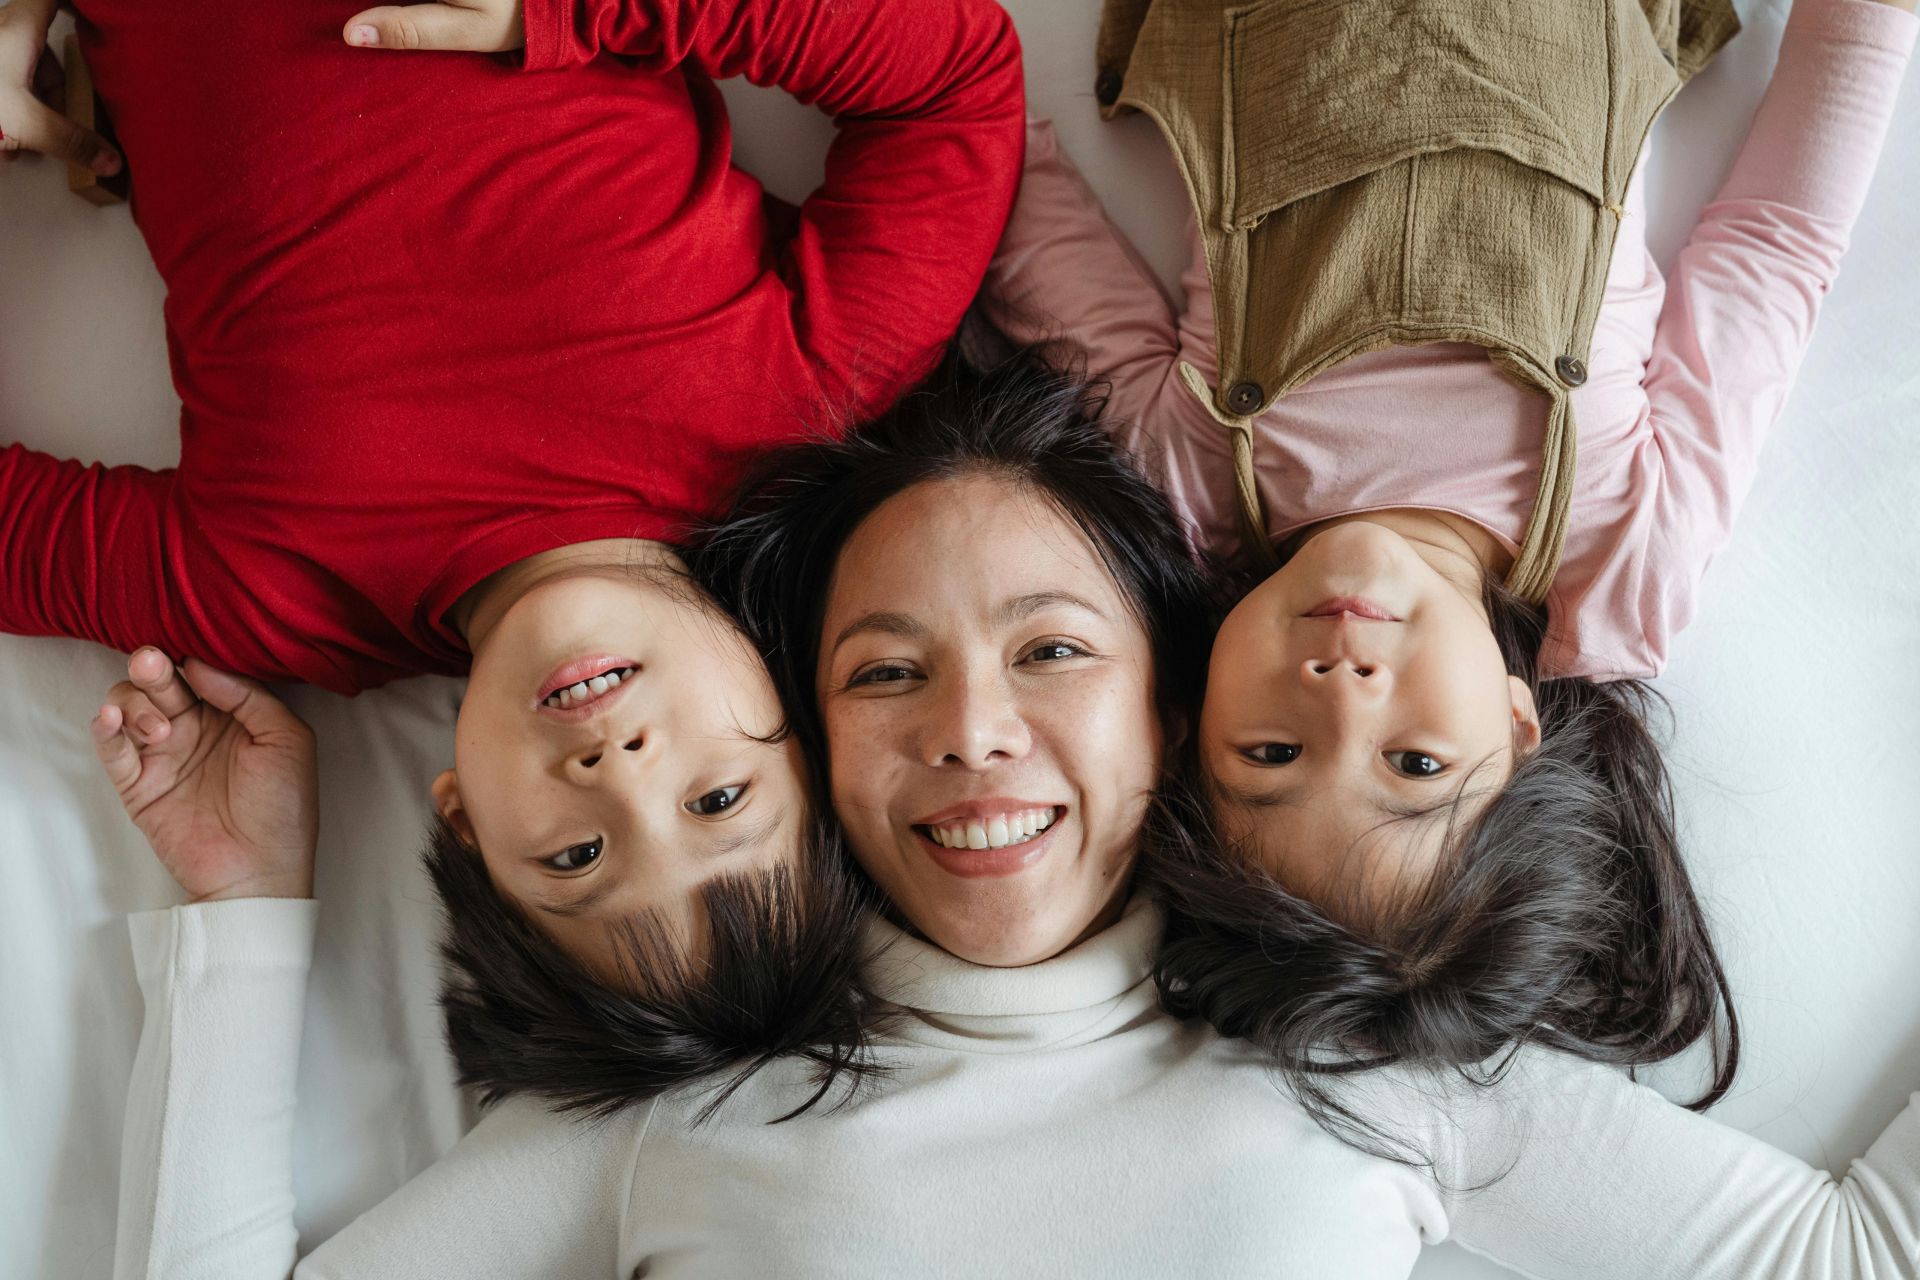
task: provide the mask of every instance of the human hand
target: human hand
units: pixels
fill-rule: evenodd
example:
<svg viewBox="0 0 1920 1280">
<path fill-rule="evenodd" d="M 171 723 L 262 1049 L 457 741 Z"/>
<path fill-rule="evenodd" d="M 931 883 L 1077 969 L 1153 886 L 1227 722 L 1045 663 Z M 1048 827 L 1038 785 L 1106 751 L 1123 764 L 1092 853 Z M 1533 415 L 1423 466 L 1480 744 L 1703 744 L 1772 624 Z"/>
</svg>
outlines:
<svg viewBox="0 0 1920 1280">
<path fill-rule="evenodd" d="M 345 41 L 354 46 L 407 50 L 502 52 L 520 48 L 525 42 L 521 0 L 443 0 L 439 2 L 377 7 L 358 13 L 346 23 L 344 30 Z"/>
<path fill-rule="evenodd" d="M 54 0 L 15 0 L 0 9 L 0 160 L 10 161 L 23 151 L 55 155 L 103 177 L 119 172 L 123 162 L 116 149 L 98 134 L 73 122 L 47 104 L 64 101 L 65 76 L 45 42 L 54 14 Z"/>
<path fill-rule="evenodd" d="M 313 736 L 308 726 L 258 684 L 189 658 L 181 671 L 157 648 L 139 648 L 128 660 L 130 680 L 116 685 L 91 725 L 97 755 L 128 813 L 173 877 L 196 903 L 244 897 L 310 897 L 317 830 L 317 777 Z"/>
</svg>

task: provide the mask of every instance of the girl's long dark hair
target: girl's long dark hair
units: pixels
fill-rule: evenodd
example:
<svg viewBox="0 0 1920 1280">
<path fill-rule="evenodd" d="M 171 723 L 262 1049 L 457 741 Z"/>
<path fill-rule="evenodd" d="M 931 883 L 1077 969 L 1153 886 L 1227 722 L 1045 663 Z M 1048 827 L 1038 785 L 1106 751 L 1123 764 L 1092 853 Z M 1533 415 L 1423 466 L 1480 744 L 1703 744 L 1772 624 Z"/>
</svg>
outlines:
<svg viewBox="0 0 1920 1280">
<path fill-rule="evenodd" d="M 1295 895 L 1222 839 L 1198 781 L 1181 828 L 1193 838 L 1163 842 L 1144 872 L 1168 911 L 1168 931 L 1156 972 L 1166 1008 L 1262 1047 L 1299 1098 L 1331 1132 L 1380 1155 L 1413 1160 L 1409 1147 L 1342 1105 L 1338 1074 L 1398 1063 L 1459 1071 L 1474 1081 L 1492 1082 L 1517 1048 L 1533 1044 L 1628 1068 L 1665 1060 L 1706 1038 L 1711 1042 L 1712 1080 L 1690 1107 L 1701 1111 L 1726 1096 L 1739 1062 L 1739 1030 L 1728 982 L 1678 846 L 1672 784 L 1651 724 L 1666 705 L 1644 682 L 1539 678 L 1537 657 L 1546 628 L 1546 613 L 1489 583 L 1487 610 L 1508 668 L 1534 691 L 1543 740 L 1478 816 L 1452 832 L 1438 870 L 1408 897 L 1383 912 L 1334 911 Z"/>
</svg>

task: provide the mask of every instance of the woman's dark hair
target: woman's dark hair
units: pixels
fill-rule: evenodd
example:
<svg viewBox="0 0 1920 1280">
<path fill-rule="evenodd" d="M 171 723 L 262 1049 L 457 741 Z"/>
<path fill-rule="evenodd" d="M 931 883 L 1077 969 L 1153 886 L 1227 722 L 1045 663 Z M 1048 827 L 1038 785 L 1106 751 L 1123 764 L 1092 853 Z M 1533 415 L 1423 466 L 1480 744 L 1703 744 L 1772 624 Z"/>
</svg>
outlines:
<svg viewBox="0 0 1920 1280">
<path fill-rule="evenodd" d="M 815 1066 L 813 1095 L 779 1119 L 801 1114 L 841 1085 L 849 1098 L 876 1069 L 866 1054 L 874 1010 L 860 975 L 860 926 L 870 906 L 870 891 L 849 869 L 832 824 L 812 818 L 797 861 L 766 872 L 715 877 L 700 890 L 706 934 L 697 961 L 684 951 L 663 917 L 646 912 L 625 923 L 616 937 L 623 972 L 615 982 L 590 973 L 497 891 L 482 858 L 443 820 L 434 821 L 424 855 L 445 915 L 443 1013 L 461 1084 L 479 1089 L 483 1106 L 517 1094 L 534 1095 L 562 1111 L 602 1118 L 675 1087 L 707 1080 L 715 1091 L 700 1114 L 705 1119 L 752 1074 L 778 1057 L 799 1056 Z"/>
<path fill-rule="evenodd" d="M 1111 438 L 1100 419 L 1105 400 L 1093 386 L 1051 368 L 1030 349 L 987 354 L 978 340 L 962 354 L 959 347 L 930 379 L 887 414 L 837 440 L 812 442 L 773 452 L 757 468 L 731 516 L 702 539 L 695 569 L 762 649 L 808 757 L 824 779 L 825 745 L 815 698 L 815 677 L 828 587 L 841 550 L 859 525 L 887 499 L 920 483 L 980 473 L 1004 476 L 1045 496 L 1090 539 L 1148 636 L 1155 661 L 1156 692 L 1166 724 L 1184 725 L 1197 705 L 1217 611 L 1215 589 L 1200 567 L 1170 505 Z"/>
<path fill-rule="evenodd" d="M 1220 831 L 1200 780 L 1177 827 L 1191 838 L 1160 842 L 1142 873 L 1166 907 L 1169 925 L 1155 975 L 1169 1011 L 1204 1018 L 1224 1035 L 1247 1039 L 1268 1052 L 1297 1096 L 1328 1130 L 1375 1153 L 1410 1160 L 1409 1149 L 1346 1108 L 1331 1075 L 1398 1063 L 1459 1071 L 1472 1081 L 1491 1083 L 1521 1046 L 1536 1045 L 1628 1067 L 1669 1059 L 1705 1037 L 1711 1039 L 1712 1080 L 1691 1109 L 1704 1110 L 1727 1094 L 1739 1060 L 1739 1030 L 1727 979 L 1679 850 L 1670 777 L 1649 721 L 1665 702 L 1644 682 L 1538 677 L 1538 657 L 1548 617 L 1490 580 L 1485 593 L 1489 618 L 1508 670 L 1533 691 L 1543 736 L 1479 815 L 1451 827 L 1437 872 L 1383 909 L 1334 910 L 1292 894 Z"/>
</svg>

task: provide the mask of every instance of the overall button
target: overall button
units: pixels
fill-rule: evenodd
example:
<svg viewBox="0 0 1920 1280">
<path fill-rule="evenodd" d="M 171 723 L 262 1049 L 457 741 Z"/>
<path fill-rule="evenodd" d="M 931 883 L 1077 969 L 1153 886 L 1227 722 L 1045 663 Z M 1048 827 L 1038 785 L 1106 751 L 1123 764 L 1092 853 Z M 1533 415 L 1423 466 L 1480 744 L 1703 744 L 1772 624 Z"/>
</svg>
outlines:
<svg viewBox="0 0 1920 1280">
<path fill-rule="evenodd" d="M 1264 390 L 1256 381 L 1243 381 L 1231 386 L 1226 398 L 1227 407 L 1234 413 L 1241 416 L 1248 416 L 1260 409 L 1266 398 Z"/>
<path fill-rule="evenodd" d="M 1122 92 L 1123 82 L 1120 74 L 1112 70 L 1101 71 L 1097 78 L 1094 91 L 1098 103 L 1104 107 L 1111 107 L 1116 104 Z"/>
<path fill-rule="evenodd" d="M 1587 381 L 1588 373 L 1585 362 L 1575 356 L 1562 356 L 1556 359 L 1554 368 L 1561 381 L 1570 387 L 1579 387 Z"/>
</svg>

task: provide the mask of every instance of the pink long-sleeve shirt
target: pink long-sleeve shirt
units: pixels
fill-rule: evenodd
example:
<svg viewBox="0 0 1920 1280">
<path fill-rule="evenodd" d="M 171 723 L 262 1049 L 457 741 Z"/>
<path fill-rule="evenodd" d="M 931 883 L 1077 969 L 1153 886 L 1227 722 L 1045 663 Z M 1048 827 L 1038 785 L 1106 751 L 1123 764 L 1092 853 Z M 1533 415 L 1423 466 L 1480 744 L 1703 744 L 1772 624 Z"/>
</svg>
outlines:
<svg viewBox="0 0 1920 1280">
<path fill-rule="evenodd" d="M 1650 677 L 1663 667 L 1671 638 L 1690 620 L 1697 583 L 1728 535 L 1755 473 L 1759 451 L 1787 396 L 1867 192 L 1919 24 L 1913 15 L 1869 0 L 1797 0 L 1775 74 L 1732 170 L 1665 279 L 1646 248 L 1640 184 L 1633 184 L 1588 362 L 1589 381 L 1572 395 L 1578 431 L 1578 472 L 1565 554 L 1549 597 L 1552 630 L 1541 656 L 1543 675 Z M 1230 435 L 1177 376 L 1181 361 L 1216 380 L 1212 298 L 1199 242 L 1182 279 L 1188 306 L 1176 316 L 1147 266 L 1112 224 L 1045 124 L 1032 124 L 1021 196 L 986 282 L 1002 323 L 1022 338 L 1062 338 L 1084 350 L 1088 375 L 1111 382 L 1115 428 L 1187 518 L 1204 547 L 1232 561 L 1238 542 Z M 1273 536 L 1342 514 L 1393 507 L 1440 508 L 1474 521 L 1516 551 L 1534 507 L 1548 400 L 1500 375 L 1477 345 L 1440 343 L 1376 351 L 1347 361 L 1279 400 L 1255 422 L 1255 462 L 1261 499 Z"/>
</svg>

